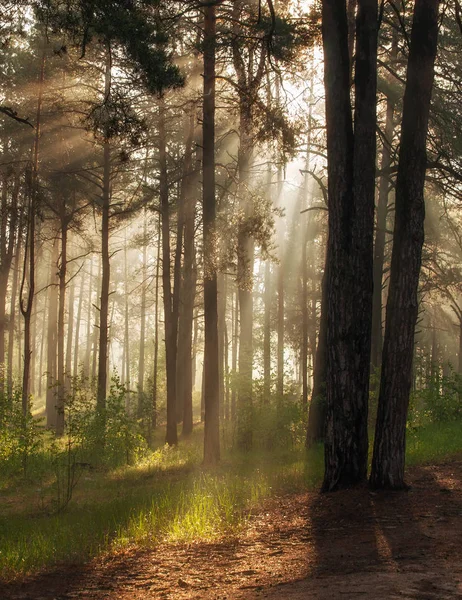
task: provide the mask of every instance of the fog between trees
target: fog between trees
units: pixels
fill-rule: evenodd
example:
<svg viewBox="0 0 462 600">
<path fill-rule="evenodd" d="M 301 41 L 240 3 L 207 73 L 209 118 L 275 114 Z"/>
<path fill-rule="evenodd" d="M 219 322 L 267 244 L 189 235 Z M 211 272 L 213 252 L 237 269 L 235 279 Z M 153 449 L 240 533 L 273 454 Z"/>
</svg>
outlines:
<svg viewBox="0 0 462 600">
<path fill-rule="evenodd" d="M 0 154 L 1 219 L 0 234 L 0 364 L 1 426 L 5 428 L 19 397 L 23 414 L 41 414 L 58 437 L 66 434 L 70 399 L 85 390 L 104 431 L 111 399 L 121 390 L 125 411 L 149 444 L 156 428 L 166 429 L 166 443 L 173 445 L 205 419 L 204 462 L 217 463 L 222 442 L 247 450 L 261 441 L 256 420 L 274 410 L 276 431 L 292 407 L 296 407 L 309 445 L 326 439 L 325 491 L 354 484 L 367 478 L 368 430 L 372 432 L 379 403 L 372 478 L 375 487 L 404 487 L 404 445 L 409 393 L 430 387 L 439 399 L 462 372 L 462 335 L 460 203 L 460 4 L 430 0 L 378 5 L 372 0 L 321 3 L 195 2 L 130 3 L 76 2 L 23 3 L 15 13 L 7 6 L 1 11 Z"/>
</svg>

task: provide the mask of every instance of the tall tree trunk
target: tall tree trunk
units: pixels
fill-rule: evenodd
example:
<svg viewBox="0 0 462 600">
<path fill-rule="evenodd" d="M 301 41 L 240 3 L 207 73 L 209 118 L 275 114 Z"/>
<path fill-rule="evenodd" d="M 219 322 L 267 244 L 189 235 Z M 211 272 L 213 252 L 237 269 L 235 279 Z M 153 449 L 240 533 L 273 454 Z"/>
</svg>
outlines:
<svg viewBox="0 0 462 600">
<path fill-rule="evenodd" d="M 77 312 L 75 329 L 74 342 L 73 372 L 73 376 L 76 377 L 79 375 L 79 360 L 80 338 L 80 327 L 82 318 L 83 300 L 85 285 L 85 274 L 82 268 L 81 282 L 80 286 Z"/>
<path fill-rule="evenodd" d="M 159 217 L 157 232 L 157 242 L 156 265 L 155 288 L 155 305 L 154 328 L 154 349 L 153 382 L 152 411 L 152 426 L 154 430 L 157 426 L 157 415 L 158 375 L 158 358 L 159 336 L 159 286 L 160 259 L 161 247 L 161 214 Z"/>
<path fill-rule="evenodd" d="M 204 36 L 203 40 L 204 56 L 204 90 L 203 113 L 203 232 L 204 254 L 204 312 L 205 330 L 204 353 L 204 464 L 216 464 L 220 458 L 219 421 L 219 374 L 218 310 L 217 264 L 215 232 L 216 224 L 215 169 L 215 73 L 216 51 L 216 6 L 212 4 L 204 7 Z"/>
<path fill-rule="evenodd" d="M 383 173 L 380 178 L 377 209 L 373 275 L 374 282 L 373 301 L 371 363 L 375 369 L 379 369 L 381 362 L 383 340 L 382 331 L 382 284 L 385 253 L 386 229 L 390 180 L 388 170 L 391 165 L 391 155 L 394 127 L 393 121 L 394 115 L 394 101 L 388 96 L 387 104 L 384 141 L 382 146 L 381 169 Z M 393 34 L 392 47 L 390 56 L 392 60 L 397 58 L 397 34 L 395 29 Z"/>
<path fill-rule="evenodd" d="M 269 403 L 271 395 L 271 303 L 272 299 L 271 290 L 271 268 L 270 261 L 268 258 L 265 262 L 264 291 L 264 330 L 263 353 L 263 372 L 264 384 L 263 399 L 265 403 Z"/>
<path fill-rule="evenodd" d="M 159 152 L 160 174 L 160 198 L 162 222 L 162 275 L 165 331 L 166 365 L 167 387 L 167 420 L 166 443 L 170 445 L 176 445 L 178 440 L 177 436 L 176 403 L 176 355 L 177 333 L 174 321 L 173 300 L 171 287 L 170 242 L 170 217 L 169 194 L 167 164 L 165 118 L 165 104 L 161 98 L 159 108 Z"/>
<path fill-rule="evenodd" d="M 377 0 L 359 0 L 356 22 L 356 50 L 354 135 L 350 99 L 350 67 L 347 17 L 345 4 L 339 9 L 338 2 L 325 0 L 322 10 L 326 100 L 326 125 L 327 129 L 329 228 L 327 255 L 327 374 L 326 382 L 327 422 L 325 449 L 325 470 L 323 490 L 328 491 L 362 482 L 366 479 L 368 450 L 367 419 L 370 359 L 370 340 L 372 311 L 373 221 L 374 215 L 377 40 Z"/>
<path fill-rule="evenodd" d="M 63 215 L 61 223 L 61 256 L 59 270 L 59 292 L 58 315 L 58 330 L 57 335 L 58 357 L 58 384 L 56 434 L 61 437 L 64 432 L 64 416 L 65 394 L 65 363 L 64 340 L 65 300 L 66 285 L 67 265 L 67 237 L 68 233 L 67 220 Z"/>
<path fill-rule="evenodd" d="M 232 327 L 232 365 L 233 381 L 231 393 L 231 418 L 234 424 L 237 417 L 237 368 L 238 346 L 239 324 L 239 296 L 238 291 L 236 288 L 235 299 L 232 306 L 233 310 L 232 314 L 233 318 Z"/>
<path fill-rule="evenodd" d="M 109 231 L 111 192 L 111 151 L 108 132 L 103 145 L 103 177 L 101 235 L 101 267 L 102 271 L 101 282 L 101 291 L 99 313 L 99 346 L 97 392 L 97 410 L 102 413 L 106 407 L 107 380 L 108 342 L 109 293 L 110 281 Z M 105 72 L 105 97 L 109 99 L 111 91 L 111 61 L 110 52 L 108 49 Z"/>
<path fill-rule="evenodd" d="M 123 378 L 124 384 L 128 392 L 127 402 L 129 400 L 131 383 L 130 354 L 130 336 L 129 313 L 129 295 L 128 284 L 129 280 L 128 275 L 127 241 L 125 238 L 124 253 L 124 288 L 125 292 L 124 307 L 125 314 L 124 317 L 124 354 L 122 366 Z"/>
<path fill-rule="evenodd" d="M 59 252 L 58 239 L 56 238 L 53 243 L 51 254 L 50 272 L 48 294 L 48 316 L 47 339 L 47 366 L 46 389 L 46 405 L 47 427 L 55 429 L 57 421 L 56 412 L 56 392 L 57 370 L 57 338 L 58 306 L 58 266 Z"/>
<path fill-rule="evenodd" d="M 74 326 L 77 332 L 77 326 L 74 322 L 74 311 L 75 289 L 76 281 L 75 274 L 72 278 L 69 291 L 68 310 L 68 323 L 67 328 L 66 349 L 65 372 L 66 381 L 68 382 L 72 376 L 72 354 L 73 342 Z"/>
<path fill-rule="evenodd" d="M 145 339 L 146 317 L 146 298 L 147 276 L 147 214 L 145 209 L 144 214 L 143 239 L 143 253 L 142 276 L 141 298 L 140 313 L 140 337 L 139 352 L 138 387 L 138 414 L 140 418 L 143 415 L 144 409 L 144 389 L 145 367 Z"/>
<path fill-rule="evenodd" d="M 95 305 L 94 310 L 93 339 L 92 344 L 92 363 L 91 378 L 93 383 L 96 379 L 97 373 L 96 369 L 97 369 L 98 343 L 99 336 L 98 333 L 98 328 L 96 324 L 98 321 L 98 316 L 99 312 Z M 101 270 L 102 272 L 101 260 L 98 260 L 98 268 L 96 281 L 95 288 L 96 294 L 101 285 Z"/>
<path fill-rule="evenodd" d="M 184 163 L 184 173 L 182 183 L 185 187 L 184 193 L 184 255 L 182 293 L 182 307 L 179 320 L 178 343 L 177 379 L 178 387 L 177 391 L 182 407 L 183 422 L 182 435 L 187 437 L 192 432 L 193 424 L 193 409 L 192 402 L 193 380 L 193 369 L 192 350 L 194 309 L 197 275 L 194 238 L 195 230 L 196 197 L 198 178 L 190 173 L 193 167 L 192 160 L 192 143 L 194 138 L 195 118 L 195 104 L 191 109 L 188 119 Z"/>
<path fill-rule="evenodd" d="M 18 284 L 21 265 L 22 230 L 23 226 L 22 212 L 19 217 L 19 222 L 16 245 L 14 263 L 14 267 L 11 292 L 10 312 L 8 349 L 7 382 L 7 389 L 8 401 L 11 402 L 13 391 L 13 360 L 14 344 L 16 320 Z"/>
<path fill-rule="evenodd" d="M 313 381 L 313 387 L 309 409 L 306 445 L 309 449 L 317 442 L 324 441 L 325 437 L 325 427 L 327 410 L 326 391 L 327 343 L 327 274 L 325 270 L 322 280 L 321 287 L 321 310 L 318 339 L 314 364 Z M 326 269 L 327 267 L 327 258 L 326 260 Z"/>
<path fill-rule="evenodd" d="M 6 298 L 8 283 L 13 257 L 17 232 L 18 211 L 17 207 L 20 183 L 19 176 L 15 176 L 11 196 L 11 202 L 8 206 L 8 188 L 9 178 L 5 172 L 3 179 L 1 202 L 0 227 L 0 398 L 3 397 L 5 380 L 5 351 L 6 313 Z"/>
<path fill-rule="evenodd" d="M 406 487 L 404 479 L 406 422 L 412 375 L 412 363 L 415 327 L 418 311 L 418 301 L 417 294 L 424 237 L 425 208 L 423 195 L 426 167 L 426 140 L 437 45 L 439 0 L 416 0 L 415 4 L 405 92 L 404 98 L 395 205 L 395 220 L 382 366 L 378 410 L 371 475 L 371 485 L 376 488 L 401 489 Z"/>
<path fill-rule="evenodd" d="M 88 295 L 87 315 L 86 330 L 85 353 L 83 367 L 83 372 L 86 377 L 90 377 L 90 364 L 92 341 L 92 314 L 93 310 L 92 301 L 93 288 L 92 290 L 93 278 L 93 257 L 90 257 L 90 270 L 89 274 Z"/>
</svg>

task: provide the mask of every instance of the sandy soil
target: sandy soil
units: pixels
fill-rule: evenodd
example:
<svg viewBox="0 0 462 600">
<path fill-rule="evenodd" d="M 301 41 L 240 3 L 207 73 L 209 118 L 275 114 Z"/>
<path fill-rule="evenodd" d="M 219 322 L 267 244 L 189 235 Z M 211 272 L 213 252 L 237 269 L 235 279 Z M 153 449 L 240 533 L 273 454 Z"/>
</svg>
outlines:
<svg viewBox="0 0 462 600">
<path fill-rule="evenodd" d="M 211 600 L 238 599 L 352 599 L 370 598 L 376 600 L 412 598 L 420 600 L 462 598 L 462 459 L 439 465 L 415 468 L 409 471 L 408 481 L 413 486 L 409 492 L 373 493 L 366 488 L 321 495 L 314 492 L 272 500 L 251 516 L 245 532 L 238 538 L 213 544 L 200 543 L 188 545 L 163 544 L 149 551 L 131 550 L 94 561 L 84 566 L 70 566 L 18 583 L 0 586 L 0 599 L 5 600 L 82 599 L 86 600 L 197 599 Z"/>
</svg>

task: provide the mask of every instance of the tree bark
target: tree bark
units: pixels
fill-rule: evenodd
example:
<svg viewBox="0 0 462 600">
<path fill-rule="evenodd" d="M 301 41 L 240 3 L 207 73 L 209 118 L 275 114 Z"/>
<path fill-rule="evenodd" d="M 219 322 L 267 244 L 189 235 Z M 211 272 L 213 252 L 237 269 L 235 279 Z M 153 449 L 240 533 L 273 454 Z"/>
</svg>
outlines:
<svg viewBox="0 0 462 600">
<path fill-rule="evenodd" d="M 380 369 L 381 361 L 383 340 L 382 329 L 382 284 L 385 253 L 386 229 L 390 180 L 387 172 L 391 165 L 391 155 L 394 127 L 394 103 L 391 98 L 387 98 L 387 105 L 384 138 L 382 148 L 381 169 L 384 173 L 380 178 L 376 223 L 376 234 L 375 239 L 373 276 L 374 282 L 372 328 L 372 341 L 371 358 L 372 366 L 376 369 Z M 397 33 L 393 32 L 391 59 L 397 59 Z"/>
<path fill-rule="evenodd" d="M 59 269 L 59 288 L 58 321 L 57 342 L 58 350 L 58 374 L 57 405 L 57 411 L 56 432 L 57 436 L 62 436 L 64 432 L 64 415 L 65 393 L 65 365 L 64 342 L 65 299 L 66 286 L 67 264 L 67 235 L 68 233 L 67 220 L 63 215 L 61 225 L 61 253 Z"/>
<path fill-rule="evenodd" d="M 406 489 L 404 480 L 406 420 L 412 379 L 412 364 L 415 327 L 418 311 L 418 301 L 417 294 L 424 237 L 425 204 L 423 194 L 427 160 L 426 153 L 426 140 L 434 72 L 434 64 L 437 48 L 439 0 L 416 0 L 415 4 L 405 92 L 404 98 L 395 205 L 395 221 L 382 367 L 377 420 L 370 482 L 374 488 L 387 489 Z"/>
<path fill-rule="evenodd" d="M 76 377 L 79 375 L 79 360 L 80 338 L 80 329 L 82 318 L 83 301 L 85 285 L 85 274 L 82 268 L 81 280 L 76 320 L 74 342 L 73 371 L 73 376 Z"/>
<path fill-rule="evenodd" d="M 178 440 L 177 436 L 176 391 L 176 371 L 177 331 L 174 321 L 173 300 L 171 286 L 170 243 L 170 214 L 166 148 L 165 107 L 163 99 L 161 99 L 159 109 L 159 152 L 160 174 L 160 198 L 162 222 L 162 275 L 165 331 L 166 365 L 167 387 L 167 420 L 166 443 L 170 445 L 176 445 Z"/>
<path fill-rule="evenodd" d="M 328 491 L 357 484 L 365 480 L 367 473 L 368 441 L 367 430 L 372 306 L 373 226 L 374 215 L 377 40 L 377 0 L 359 0 L 356 21 L 356 50 L 354 135 L 350 101 L 350 63 L 348 43 L 348 26 L 345 2 L 339 10 L 338 1 L 324 0 L 323 5 L 323 42 L 325 58 L 326 118 L 327 131 L 329 228 L 327 255 L 327 368 L 326 386 L 327 414 L 325 452 L 325 472 L 322 490 Z"/>
<path fill-rule="evenodd" d="M 143 237 L 143 253 L 142 276 L 141 298 L 140 313 L 140 333 L 139 352 L 138 387 L 138 416 L 142 417 L 144 410 L 144 388 L 145 366 L 145 345 L 146 313 L 147 260 L 147 215 L 145 209 L 144 214 Z"/>
<path fill-rule="evenodd" d="M 11 403 L 13 392 L 13 358 L 15 331 L 17 308 L 17 298 L 19 278 L 21 263 L 22 234 L 23 222 L 22 210 L 19 216 L 19 222 L 16 245 L 14 263 L 14 267 L 11 292 L 10 312 L 8 350 L 7 381 L 7 390 L 8 402 Z"/>
<path fill-rule="evenodd" d="M 183 180 L 185 200 L 184 209 L 184 255 L 182 291 L 182 309 L 180 313 L 178 339 L 178 356 L 177 369 L 178 393 L 182 406 L 183 423 L 182 435 L 187 436 L 191 434 L 193 427 L 193 409 L 192 402 L 193 380 L 193 361 L 192 356 L 194 305 L 196 290 L 197 272 L 195 256 L 195 245 L 194 241 L 195 229 L 196 197 L 198 179 L 196 175 L 192 175 L 192 142 L 194 138 L 195 120 L 195 107 L 194 105 L 188 117 L 188 130 L 184 163 L 184 173 Z"/>
<path fill-rule="evenodd" d="M 215 73 L 216 51 L 216 6 L 212 4 L 204 7 L 204 36 L 203 40 L 204 62 L 203 141 L 203 233 L 204 255 L 204 317 L 205 329 L 204 354 L 204 464 L 216 464 L 220 458 L 219 421 L 219 388 L 218 305 L 216 232 L 215 161 Z"/>
<path fill-rule="evenodd" d="M 102 414 L 106 407 L 107 380 L 108 344 L 109 335 L 108 330 L 109 304 L 110 270 L 109 241 L 109 229 L 111 194 L 111 150 L 109 137 L 107 133 L 103 146 L 103 178 L 101 236 L 101 289 L 99 313 L 99 346 L 97 392 L 97 410 Z M 111 91 L 111 57 L 108 49 L 105 72 L 105 97 L 109 98 Z"/>
</svg>

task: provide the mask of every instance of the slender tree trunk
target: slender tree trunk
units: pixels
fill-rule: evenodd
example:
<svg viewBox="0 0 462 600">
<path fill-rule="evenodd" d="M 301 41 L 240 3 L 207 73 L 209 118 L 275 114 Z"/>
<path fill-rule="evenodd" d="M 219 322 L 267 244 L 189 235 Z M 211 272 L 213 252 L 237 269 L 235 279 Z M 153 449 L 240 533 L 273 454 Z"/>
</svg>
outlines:
<svg viewBox="0 0 462 600">
<path fill-rule="evenodd" d="M 19 218 L 19 224 L 16 245 L 11 293 L 9 330 L 8 349 L 7 382 L 7 389 L 8 401 L 11 402 L 13 391 L 13 361 L 14 343 L 17 308 L 17 300 L 19 276 L 21 265 L 22 229 L 22 213 Z"/>
<path fill-rule="evenodd" d="M 236 386 L 237 370 L 238 344 L 239 326 L 239 299 L 238 290 L 236 290 L 235 299 L 233 306 L 232 340 L 232 365 L 233 381 L 231 393 L 231 418 L 234 424 L 237 417 L 237 384 Z"/>
<path fill-rule="evenodd" d="M 204 354 L 204 464 L 216 464 L 220 458 L 219 421 L 219 363 L 217 265 L 215 231 L 216 223 L 215 172 L 215 72 L 216 50 L 216 6 L 212 4 L 204 7 L 204 36 L 203 40 L 204 56 L 204 90 L 203 113 L 203 232 L 204 254 L 204 309 L 205 331 Z"/>
<path fill-rule="evenodd" d="M 173 300 L 171 287 L 170 244 L 170 214 L 166 146 L 165 115 L 165 107 L 163 99 L 161 99 L 159 113 L 159 152 L 160 174 L 160 198 L 162 222 L 162 276 L 164 311 L 166 359 L 167 393 L 167 420 L 166 443 L 170 445 L 176 445 L 178 440 L 177 436 L 176 393 L 176 355 L 177 333 L 174 321 Z"/>
<path fill-rule="evenodd" d="M 61 256 L 59 270 L 59 288 L 58 321 L 57 342 L 58 350 L 58 384 L 56 434 L 61 437 L 64 432 L 64 415 L 65 393 L 65 364 L 64 341 L 65 299 L 67 267 L 67 239 L 68 231 L 66 218 L 62 216 L 61 227 Z"/>
<path fill-rule="evenodd" d="M 407 487 L 404 480 L 406 420 L 412 377 L 412 363 L 415 327 L 418 311 L 418 301 L 417 294 L 424 237 L 425 206 L 423 193 L 426 169 L 426 141 L 437 44 L 439 0 L 416 0 L 415 5 L 408 64 L 406 88 L 404 98 L 395 205 L 395 220 L 382 366 L 378 411 L 372 465 L 371 484 L 374 488 L 401 489 Z"/>
<path fill-rule="evenodd" d="M 80 338 L 80 327 L 82 318 L 83 300 L 85 285 L 85 274 L 82 268 L 81 282 L 80 287 L 78 304 L 76 322 L 75 328 L 74 345 L 73 370 L 73 376 L 76 377 L 79 375 L 79 360 Z"/>
<path fill-rule="evenodd" d="M 7 201 L 8 193 L 8 176 L 4 173 L 1 203 L 0 226 L 0 398 L 4 395 L 5 372 L 5 344 L 6 322 L 5 318 L 6 314 L 6 298 L 9 276 L 11 268 L 15 246 L 16 235 L 20 235 L 16 230 L 18 218 L 18 211 L 17 207 L 20 183 L 19 176 L 15 176 L 11 196 L 11 202 L 9 206 Z"/>
<path fill-rule="evenodd" d="M 184 226 L 184 254 L 183 277 L 182 309 L 180 314 L 178 338 L 178 357 L 177 370 L 178 392 L 183 408 L 183 423 L 182 436 L 188 436 L 192 432 L 193 424 L 193 409 L 192 402 L 193 380 L 193 335 L 194 303 L 196 292 L 197 270 L 196 266 L 194 236 L 195 230 L 196 194 L 198 180 L 197 176 L 193 176 L 188 172 L 192 170 L 192 143 L 194 135 L 195 115 L 195 105 L 189 116 L 186 150 L 191 149 L 185 152 L 183 185 L 185 185 Z"/>
<path fill-rule="evenodd" d="M 219 380 L 219 397 L 220 419 L 224 419 L 224 399 L 225 391 L 224 368 L 225 338 L 226 301 L 226 276 L 222 273 L 220 273 L 217 278 L 218 302 L 217 306 L 218 314 L 218 358 Z"/>
<path fill-rule="evenodd" d="M 99 319 L 99 312 L 95 305 L 94 310 L 94 317 L 92 351 L 92 363 L 91 378 L 93 382 L 96 380 L 97 373 L 96 369 L 97 369 L 98 343 L 99 336 L 98 335 L 98 328 L 96 324 Z M 101 285 L 101 273 L 102 269 L 101 264 L 101 259 L 98 262 L 98 268 L 95 288 L 96 294 Z"/>
<path fill-rule="evenodd" d="M 47 366 L 46 389 L 46 403 L 47 427 L 55 429 L 57 420 L 56 413 L 56 392 L 57 370 L 57 333 L 58 311 L 58 265 L 59 253 L 58 240 L 55 238 L 51 252 L 50 272 L 48 294 L 48 317 L 47 340 Z"/>
<path fill-rule="evenodd" d="M 143 239 L 143 253 L 142 276 L 141 301 L 140 312 L 140 334 L 139 357 L 138 390 L 138 414 L 140 418 L 143 415 L 144 407 L 144 389 L 145 367 L 145 339 L 146 317 L 146 297 L 147 275 L 147 215 L 145 209 L 144 214 Z"/>
<path fill-rule="evenodd" d="M 271 294 L 271 268 L 270 261 L 268 258 L 265 262 L 264 295 L 264 337 L 263 346 L 264 388 L 264 402 L 269 403 L 271 395 L 271 303 L 272 299 Z"/>
<path fill-rule="evenodd" d="M 103 178 L 101 236 L 101 267 L 102 271 L 101 284 L 101 291 L 99 313 L 99 344 L 98 367 L 97 396 L 97 410 L 102 413 L 106 407 L 107 379 L 108 343 L 109 337 L 108 328 L 109 306 L 110 268 L 109 243 L 109 229 L 111 194 L 111 150 L 108 134 L 103 145 Z M 108 49 L 105 73 L 105 97 L 109 98 L 111 91 L 111 61 L 110 52 Z"/>
<path fill-rule="evenodd" d="M 68 312 L 67 338 L 66 341 L 66 350 L 65 373 L 66 381 L 69 382 L 72 375 L 72 355 L 73 341 L 74 325 L 77 332 L 77 325 L 74 324 L 74 311 L 75 289 L 75 277 L 73 275 L 69 291 Z"/>
<path fill-rule="evenodd" d="M 387 171 L 391 164 L 391 154 L 394 126 L 393 122 L 394 112 L 394 103 L 391 98 L 387 98 L 387 106 L 385 128 L 385 136 L 382 148 L 381 169 L 383 173 L 380 178 L 377 212 L 373 275 L 374 280 L 372 324 L 372 339 L 371 360 L 373 368 L 380 369 L 383 341 L 382 330 L 382 284 L 385 253 L 386 229 L 390 180 Z M 397 56 L 397 32 L 393 34 L 391 57 L 393 61 Z"/>
<path fill-rule="evenodd" d="M 122 366 L 124 384 L 128 392 L 127 402 L 129 400 L 131 383 L 130 354 L 130 335 L 129 310 L 128 269 L 127 246 L 127 241 L 125 238 L 124 255 L 124 273 L 125 303 L 124 308 L 125 312 L 124 325 L 124 358 Z"/>
<path fill-rule="evenodd" d="M 309 449 L 317 442 L 324 441 L 325 437 L 325 427 L 327 410 L 326 393 L 327 341 L 327 274 L 325 270 L 321 285 L 321 311 L 318 340 L 316 350 L 316 354 L 314 363 L 313 386 L 309 410 L 306 445 Z M 326 269 L 327 267 L 327 258 L 326 260 Z"/>
<path fill-rule="evenodd" d="M 93 310 L 92 301 L 92 297 L 93 291 L 92 287 L 93 281 L 93 259 L 94 258 L 90 257 L 90 266 L 88 294 L 87 316 L 86 329 L 85 354 L 84 359 L 83 370 L 85 377 L 90 377 L 90 363 L 92 342 L 92 338 L 91 334 L 92 330 L 92 308 Z"/>
<path fill-rule="evenodd" d="M 158 379 L 158 358 L 159 336 L 159 321 L 158 317 L 159 311 L 159 283 L 160 263 L 161 241 L 161 216 L 159 216 L 157 235 L 156 271 L 155 286 L 155 306 L 154 329 L 154 363 L 153 367 L 154 371 L 153 376 L 152 416 L 152 426 L 154 430 L 157 426 L 157 409 Z"/>
<path fill-rule="evenodd" d="M 43 51 L 40 68 L 38 100 L 37 105 L 35 138 L 33 152 L 32 169 L 30 173 L 26 173 L 26 192 L 29 196 L 29 204 L 26 239 L 24 257 L 24 267 L 20 290 L 20 309 L 24 319 L 24 362 L 22 386 L 22 409 L 24 417 L 28 414 L 30 407 L 29 399 L 31 356 L 32 351 L 31 342 L 31 321 L 35 288 L 35 266 L 36 224 L 38 185 L 38 164 L 43 94 L 43 89 L 45 66 L 45 55 Z M 27 300 L 24 295 L 27 286 Z"/>
</svg>

